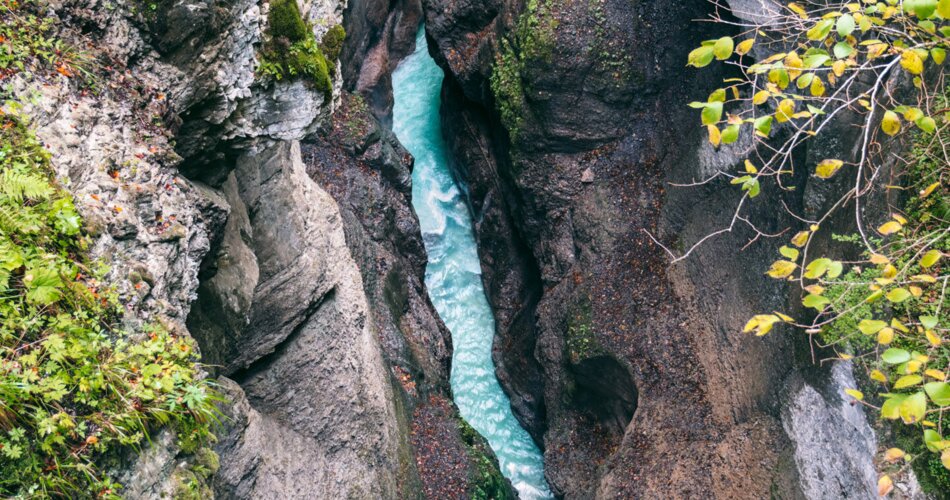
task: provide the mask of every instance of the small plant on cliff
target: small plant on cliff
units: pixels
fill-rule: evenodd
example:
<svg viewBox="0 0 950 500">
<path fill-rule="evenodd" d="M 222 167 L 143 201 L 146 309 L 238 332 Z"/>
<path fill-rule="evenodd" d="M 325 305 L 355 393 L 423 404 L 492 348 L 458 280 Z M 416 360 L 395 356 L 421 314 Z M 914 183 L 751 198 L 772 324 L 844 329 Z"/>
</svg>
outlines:
<svg viewBox="0 0 950 500">
<path fill-rule="evenodd" d="M 296 77 L 305 77 L 327 96 L 332 92 L 331 76 L 335 71 L 334 62 L 339 55 L 345 34 L 340 26 L 333 27 L 324 37 L 323 45 L 318 44 L 311 27 L 304 19 L 295 0 L 272 0 L 269 7 L 266 39 L 261 55 L 260 73 L 275 80 Z"/>
<path fill-rule="evenodd" d="M 89 78 L 89 58 L 70 44 L 55 36 L 55 22 L 53 18 L 38 16 L 31 7 L 37 5 L 31 0 L 0 0 L 0 81 L 16 73 L 34 71 L 40 68 L 51 68 L 65 76 L 72 77 L 78 74 Z"/>
<path fill-rule="evenodd" d="M 48 155 L 18 116 L 0 114 L 0 496 L 37 497 L 115 496 L 119 487 L 97 463 L 121 448 L 140 445 L 154 428 L 168 423 L 177 430 L 183 448 L 194 449 L 198 443 L 210 438 L 209 426 L 215 419 L 214 396 L 196 368 L 196 354 L 191 339 L 155 325 L 134 333 L 121 329 L 122 309 L 114 293 L 101 281 L 103 267 L 86 256 L 87 239 L 82 235 L 81 220 L 69 195 L 54 182 Z"/>
<path fill-rule="evenodd" d="M 768 312 L 751 317 L 743 331 L 764 335 L 782 323 L 805 332 L 811 342 L 839 351 L 836 359 L 855 359 L 866 368 L 877 393 L 868 397 L 853 388 L 847 391 L 850 398 L 880 413 L 881 417 L 915 427 L 926 454 L 936 454 L 950 470 L 950 324 L 946 321 L 948 273 L 944 261 L 949 247 L 948 180 L 950 173 L 950 122 L 943 65 L 950 40 L 950 0 L 863 0 L 859 2 L 802 1 L 781 6 L 766 21 L 749 22 L 718 16 L 724 6 L 718 3 L 714 21 L 735 26 L 741 34 L 704 42 L 688 55 L 688 64 L 701 69 L 716 60 L 728 62 L 739 76 L 728 79 L 703 102 L 694 102 L 713 147 L 745 144 L 747 158 L 735 173 L 724 170 L 695 184 L 708 184 L 725 178 L 741 191 L 730 225 L 710 233 L 678 255 L 667 249 L 674 262 L 688 257 L 700 243 L 743 226 L 752 229 L 755 239 L 783 235 L 767 233 L 754 226 L 746 214 L 758 195 L 792 190 L 808 142 L 838 122 L 854 123 L 859 132 L 852 156 L 823 158 L 805 166 L 818 182 L 844 183 L 843 195 L 815 215 L 788 212 L 804 225 L 779 250 L 780 256 L 766 272 L 770 277 L 795 284 L 802 320 L 780 312 Z M 844 240 L 856 243 L 858 250 L 839 255 L 820 255 L 822 231 L 847 210 L 857 234 Z M 889 449 L 883 461 L 896 469 L 915 462 L 903 449 Z M 916 146 L 895 165 L 888 151 L 902 151 L 910 139 Z M 891 477 L 883 474 L 878 485 L 882 496 L 893 488 Z"/>
</svg>

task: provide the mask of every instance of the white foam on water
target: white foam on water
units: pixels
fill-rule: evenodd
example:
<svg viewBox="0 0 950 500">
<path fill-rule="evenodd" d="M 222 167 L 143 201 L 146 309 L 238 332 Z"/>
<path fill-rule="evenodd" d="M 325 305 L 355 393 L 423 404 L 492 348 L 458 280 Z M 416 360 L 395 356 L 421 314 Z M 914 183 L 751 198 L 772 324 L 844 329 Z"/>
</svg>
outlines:
<svg viewBox="0 0 950 500">
<path fill-rule="evenodd" d="M 459 188 L 455 183 L 449 170 L 447 151 L 441 135 L 439 101 L 443 73 L 428 54 L 424 34 L 420 29 L 415 52 L 404 60 L 393 74 L 394 101 L 393 120 L 395 134 L 416 160 L 413 172 L 413 205 L 419 218 L 429 258 L 426 274 L 426 282 L 433 305 L 452 334 L 454 348 L 451 383 L 456 403 L 463 418 L 488 441 L 499 460 L 501 470 L 525 500 L 541 500 L 553 498 L 544 477 L 543 455 L 512 413 L 509 401 L 496 379 L 491 354 L 494 331 L 494 319 L 482 286 L 480 264 L 470 215 Z"/>
</svg>

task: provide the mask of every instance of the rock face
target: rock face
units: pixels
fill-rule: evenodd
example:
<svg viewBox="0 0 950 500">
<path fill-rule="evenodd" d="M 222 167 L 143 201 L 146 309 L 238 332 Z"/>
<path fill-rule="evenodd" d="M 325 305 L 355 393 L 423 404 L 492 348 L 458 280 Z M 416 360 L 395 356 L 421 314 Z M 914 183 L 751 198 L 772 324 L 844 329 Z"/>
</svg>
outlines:
<svg viewBox="0 0 950 500">
<path fill-rule="evenodd" d="M 756 233 L 741 225 L 695 249 L 687 260 L 672 265 L 654 238 L 681 254 L 712 230 L 729 227 L 738 192 L 723 181 L 684 190 L 668 184 L 700 181 L 718 170 L 733 168 L 743 157 L 742 143 L 713 150 L 701 135 L 694 116 L 682 103 L 704 98 L 724 75 L 684 68 L 687 52 L 703 40 L 721 36 L 717 26 L 687 22 L 707 15 L 708 2 L 538 1 L 523 2 L 426 1 L 427 32 L 437 50 L 436 59 L 448 74 L 443 89 L 443 128 L 455 156 L 457 175 L 467 184 L 483 263 L 483 278 L 498 321 L 495 354 L 498 373 L 517 415 L 545 451 L 546 474 L 555 492 L 567 498 L 712 497 L 720 498 L 799 497 L 814 491 L 816 470 L 828 477 L 862 471 L 854 481 L 858 492 L 866 488 L 867 446 L 839 466 L 824 466 L 796 451 L 818 438 L 800 431 L 812 421 L 794 410 L 801 397 L 826 399 L 825 408 L 838 408 L 838 395 L 819 396 L 820 383 L 785 391 L 798 374 L 801 346 L 782 334 L 756 339 L 736 334 L 755 311 L 788 309 L 786 290 L 761 274 L 774 258 L 777 243 L 760 240 L 746 246 Z M 797 191 L 755 204 L 749 220 L 765 232 L 797 225 L 781 207 L 781 202 L 802 213 L 817 195 L 803 174 L 796 177 Z"/>
<path fill-rule="evenodd" d="M 174 0 L 141 11 L 94 0 L 53 1 L 50 12 L 73 40 L 96 50 L 99 93 L 80 91 L 65 77 L 48 82 L 18 74 L 9 87 L 53 155 L 54 166 L 75 197 L 94 240 L 93 252 L 113 265 L 109 278 L 120 292 L 130 326 L 150 319 L 163 322 L 177 334 L 195 336 L 211 375 L 219 377 L 226 418 L 213 455 L 182 453 L 172 434 L 162 431 L 140 455 L 131 454 L 117 473 L 131 498 L 174 497 L 197 480 L 200 495 L 233 498 L 417 498 L 426 493 L 470 494 L 490 475 L 495 488 L 511 493 L 486 445 L 461 426 L 447 386 L 451 339 L 428 301 L 422 278 L 426 259 L 417 222 L 409 204 L 411 158 L 364 107 L 353 115 L 365 128 L 349 129 L 349 94 L 341 101 L 344 76 L 376 73 L 374 83 L 361 89 L 387 88 L 388 73 L 411 46 L 421 11 L 418 3 L 399 4 L 386 19 L 373 20 L 376 3 L 357 1 L 349 6 L 352 38 L 330 97 L 300 78 L 271 82 L 257 76 L 258 50 L 267 25 L 267 1 Z M 333 25 L 343 23 L 345 1 L 311 0 L 298 4 L 319 38 Z M 374 68 L 364 56 L 371 47 L 382 47 L 386 63 Z M 441 457 L 455 464 L 451 478 L 439 483 Z M 429 429 L 439 428 L 439 447 L 429 440 Z M 191 473 L 193 463 L 216 475 Z M 305 165 L 299 141 L 309 140 Z M 344 117 L 330 118 L 342 101 Z"/>
</svg>

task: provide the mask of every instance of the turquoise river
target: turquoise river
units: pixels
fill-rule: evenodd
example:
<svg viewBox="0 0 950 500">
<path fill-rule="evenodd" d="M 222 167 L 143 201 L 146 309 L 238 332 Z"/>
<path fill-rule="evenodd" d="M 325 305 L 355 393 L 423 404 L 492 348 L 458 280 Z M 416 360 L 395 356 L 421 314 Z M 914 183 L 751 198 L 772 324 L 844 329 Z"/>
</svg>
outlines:
<svg viewBox="0 0 950 500">
<path fill-rule="evenodd" d="M 455 401 L 466 421 L 486 438 L 498 457 L 503 474 L 509 478 L 523 500 L 553 498 L 544 478 L 542 454 L 511 412 L 509 401 L 496 379 L 491 353 L 494 330 L 494 319 L 482 286 L 481 273 L 470 213 L 465 203 L 463 191 L 457 186 L 449 169 L 447 151 L 441 134 L 439 108 L 443 73 L 428 54 L 424 33 L 420 30 L 415 52 L 401 63 L 393 75 L 394 99 L 394 133 L 415 158 L 412 195 L 414 208 L 419 218 L 428 256 L 426 282 L 430 297 L 437 311 L 451 332 L 454 346 L 451 380 Z"/>
</svg>

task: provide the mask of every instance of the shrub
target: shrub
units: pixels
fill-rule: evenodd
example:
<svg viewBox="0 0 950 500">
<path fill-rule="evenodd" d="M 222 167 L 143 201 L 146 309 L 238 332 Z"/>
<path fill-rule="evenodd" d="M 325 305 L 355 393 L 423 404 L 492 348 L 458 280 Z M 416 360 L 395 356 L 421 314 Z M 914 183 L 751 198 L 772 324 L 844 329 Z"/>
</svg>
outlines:
<svg viewBox="0 0 950 500">
<path fill-rule="evenodd" d="M 756 147 L 737 171 L 721 171 L 698 185 L 726 179 L 741 190 L 730 225 L 707 234 L 678 257 L 665 247 L 676 262 L 685 258 L 702 242 L 739 227 L 752 229 L 755 239 L 775 237 L 758 229 L 745 214 L 755 198 L 767 190 L 792 190 L 801 152 L 811 138 L 826 133 L 835 118 L 852 115 L 860 133 L 851 158 L 827 158 L 808 166 L 816 182 L 843 182 L 843 195 L 817 214 L 791 214 L 808 225 L 789 239 L 765 274 L 795 285 L 795 300 L 805 312 L 800 320 L 776 311 L 753 316 L 743 330 L 760 336 L 783 324 L 807 333 L 810 343 L 822 336 L 839 360 L 856 359 L 866 370 L 875 393 L 867 396 L 853 387 L 845 390 L 850 400 L 878 413 L 882 419 L 911 426 L 925 450 L 923 461 L 896 447 L 886 452 L 878 492 L 885 496 L 894 486 L 886 472 L 919 463 L 933 465 L 938 458 L 950 470 L 950 436 L 944 416 L 950 405 L 950 338 L 946 315 L 948 274 L 944 258 L 950 250 L 947 177 L 950 172 L 950 117 L 943 66 L 950 33 L 950 0 L 898 0 L 854 2 L 812 0 L 790 3 L 762 24 L 742 23 L 743 34 L 706 41 L 688 54 L 687 65 L 702 68 L 716 60 L 734 63 L 738 76 L 712 92 L 705 102 L 694 102 L 713 148 L 737 142 L 744 133 Z M 856 243 L 859 249 L 839 255 L 822 255 L 816 237 L 845 208 L 858 233 L 842 239 Z M 880 209 L 869 201 L 871 192 L 883 189 L 906 193 L 903 202 Z M 914 149 L 904 152 L 898 137 L 913 130 Z M 886 185 L 882 180 L 893 173 L 901 174 L 902 186 Z M 893 152 L 902 153 L 902 162 L 890 173 Z M 715 11 L 713 20 L 732 24 Z"/>
<path fill-rule="evenodd" d="M 113 496 L 119 487 L 97 464 L 123 447 L 139 445 L 155 427 L 169 423 L 178 430 L 183 448 L 194 449 L 210 436 L 209 425 L 215 420 L 214 395 L 196 367 L 196 353 L 190 337 L 179 336 L 155 324 L 133 333 L 121 329 L 122 309 L 114 293 L 100 281 L 105 266 L 88 258 L 80 218 L 69 195 L 54 182 L 47 153 L 17 115 L 0 115 L 0 359 L 0 495 L 33 497 L 98 495 Z"/>
</svg>

